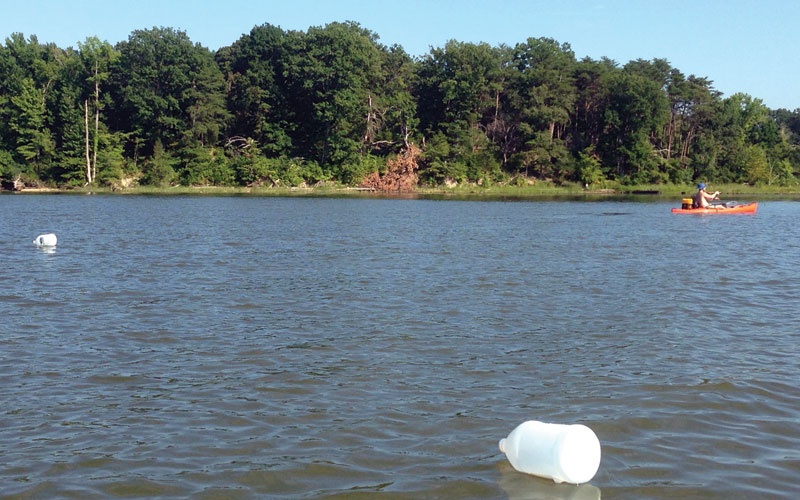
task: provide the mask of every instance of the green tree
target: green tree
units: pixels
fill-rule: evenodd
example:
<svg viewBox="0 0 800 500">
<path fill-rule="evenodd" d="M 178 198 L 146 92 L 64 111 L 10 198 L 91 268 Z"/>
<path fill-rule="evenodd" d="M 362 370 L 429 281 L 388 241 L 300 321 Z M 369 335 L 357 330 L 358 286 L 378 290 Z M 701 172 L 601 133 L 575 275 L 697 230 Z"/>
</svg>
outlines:
<svg viewBox="0 0 800 500">
<path fill-rule="evenodd" d="M 400 147 L 408 148 L 419 126 L 416 101 L 412 93 L 416 78 L 414 62 L 400 46 L 395 45 L 388 48 L 379 46 L 380 56 L 380 72 L 374 75 L 375 79 L 368 97 L 368 111 L 366 119 L 366 127 L 363 143 L 366 150 L 380 152 L 396 150 Z"/>
<path fill-rule="evenodd" d="M 145 162 L 144 170 L 142 180 L 146 184 L 161 186 L 168 186 L 176 177 L 174 166 L 177 162 L 173 155 L 164 149 L 160 139 L 156 139 L 153 149 L 153 153 L 149 161 Z"/>
<path fill-rule="evenodd" d="M 100 141 L 100 115 L 104 106 L 101 100 L 101 88 L 110 78 L 112 65 L 119 57 L 119 53 L 106 41 L 101 42 L 97 37 L 90 37 L 83 43 L 79 43 L 80 55 L 84 68 L 85 74 L 86 88 L 83 101 L 84 117 L 85 157 L 86 161 L 85 178 L 87 184 L 93 184 L 97 176 L 97 162 L 98 148 Z M 91 115 L 93 119 L 93 126 L 89 124 Z M 92 138 L 90 147 L 90 135 Z"/>
<path fill-rule="evenodd" d="M 231 117 L 229 135 L 255 139 L 265 153 L 272 156 L 289 155 L 293 153 L 291 135 L 298 119 L 286 102 L 289 84 L 286 79 L 290 40 L 297 34 L 287 33 L 275 26 L 266 24 L 252 28 L 249 34 L 244 35 L 231 46 L 220 49 L 216 55 L 217 62 L 225 76 L 227 90 L 227 106 Z"/>
<path fill-rule="evenodd" d="M 669 118 L 669 107 L 667 98 L 660 85 L 653 80 L 639 74 L 623 71 L 614 74 L 609 83 L 609 101 L 605 111 L 604 119 L 606 126 L 598 147 L 604 166 L 614 168 L 607 172 L 613 177 L 636 183 L 665 182 L 668 174 L 660 169 L 661 163 L 652 143 L 663 129 Z"/>
<path fill-rule="evenodd" d="M 569 44 L 558 44 L 555 40 L 546 38 L 534 39 L 530 38 L 524 43 L 518 44 L 515 49 L 513 63 L 518 72 L 518 78 L 511 84 L 519 99 L 522 121 L 534 131 L 547 130 L 550 142 L 555 138 L 562 138 L 576 99 L 576 95 L 573 77 L 576 61 Z"/>
<path fill-rule="evenodd" d="M 41 175 L 42 165 L 46 163 L 53 154 L 55 145 L 49 130 L 46 126 L 46 111 L 44 95 L 35 85 L 32 79 L 26 77 L 22 82 L 20 93 L 10 98 L 11 106 L 9 125 L 10 129 L 16 134 L 17 142 L 16 150 L 24 159 L 33 164 L 36 174 Z"/>
<path fill-rule="evenodd" d="M 225 186 L 234 184 L 235 176 L 221 148 L 208 148 L 199 144 L 193 147 L 182 148 L 180 156 L 180 169 L 177 175 L 183 183 L 191 185 L 210 185 Z"/>
<path fill-rule="evenodd" d="M 0 122 L 5 123 L 0 128 L 0 135 L 5 148 L 15 159 L 15 163 L 22 164 L 24 171 L 33 177 L 43 178 L 50 175 L 51 162 L 56 151 L 56 144 L 51 128 L 54 118 L 51 111 L 56 98 L 54 90 L 57 82 L 60 60 L 65 52 L 52 44 L 40 45 L 36 36 L 30 36 L 28 40 L 20 33 L 13 33 L 6 41 L 6 45 L 0 56 L 0 64 L 3 70 L 0 76 L 0 89 L 2 93 L 0 100 Z"/>
<path fill-rule="evenodd" d="M 432 134 L 441 131 L 452 137 L 456 137 L 468 128 L 479 128 L 483 117 L 492 115 L 496 106 L 496 84 L 502 80 L 501 66 L 498 52 L 485 43 L 476 44 L 459 42 L 450 39 L 443 48 L 433 48 L 418 65 L 418 83 L 416 91 L 419 104 L 421 127 L 426 134 Z"/>
<path fill-rule="evenodd" d="M 381 55 L 376 35 L 354 23 L 330 23 L 324 27 L 311 27 L 305 35 L 293 37 L 287 69 L 288 79 L 292 82 L 288 92 L 288 102 L 297 117 L 304 117 L 292 134 L 296 156 L 303 156 L 324 165 L 329 165 L 333 176 L 345 182 L 360 182 L 359 172 L 349 171 L 348 166 L 357 163 L 357 158 L 363 151 L 364 138 L 367 134 L 367 118 L 370 112 L 370 96 L 379 92 L 375 76 L 381 74 Z"/>
<path fill-rule="evenodd" d="M 77 52 L 70 48 L 64 53 L 59 65 L 59 72 L 53 92 L 54 97 L 48 101 L 49 110 L 52 116 L 50 127 L 55 144 L 55 152 L 51 164 L 49 177 L 58 184 L 81 185 L 85 183 L 85 134 L 84 97 L 85 77 L 83 65 Z"/>
<path fill-rule="evenodd" d="M 510 84 L 511 103 L 517 110 L 519 124 L 524 140 L 524 146 L 516 158 L 528 174 L 531 168 L 540 178 L 562 178 L 569 172 L 569 154 L 564 140 L 571 113 L 576 99 L 576 89 L 573 78 L 576 61 L 569 44 L 558 44 L 555 40 L 547 38 L 530 38 L 524 43 L 517 44 L 514 50 L 512 64 L 516 72 Z"/>
<path fill-rule="evenodd" d="M 487 44 L 462 43 L 451 40 L 442 48 L 434 48 L 418 65 L 418 83 L 415 91 L 420 115 L 420 126 L 424 134 L 437 144 L 446 139 L 450 146 L 446 148 L 437 145 L 424 153 L 425 166 L 419 173 L 423 180 L 445 177 L 458 180 L 463 172 L 467 179 L 476 180 L 486 177 L 495 177 L 499 174 L 498 147 L 488 137 L 500 133 L 501 126 L 498 120 L 502 84 L 506 76 L 501 63 L 502 51 L 494 49 Z M 433 170 L 429 175 L 428 168 Z"/>
<path fill-rule="evenodd" d="M 763 169 L 760 165 L 750 165 L 751 162 L 760 162 L 760 152 L 749 147 L 763 142 L 759 147 L 762 151 L 770 147 L 770 140 L 774 141 L 778 131 L 773 127 L 773 133 L 765 135 L 761 132 L 766 124 L 772 121 L 768 109 L 761 100 L 742 93 L 737 93 L 719 102 L 715 108 L 713 117 L 714 143 L 715 152 L 713 160 L 698 172 L 698 176 L 711 179 L 716 179 L 721 182 L 757 182 Z"/>
<path fill-rule="evenodd" d="M 591 147 L 590 147 L 578 153 L 579 158 L 577 164 L 578 179 L 587 187 L 594 185 L 602 181 L 604 177 L 601 166 L 601 162 Z"/>
<path fill-rule="evenodd" d="M 116 131 L 130 131 L 129 153 L 138 158 L 139 148 L 143 147 L 146 153 L 152 151 L 155 155 L 155 143 L 161 142 L 164 153 L 217 143 L 219 132 L 224 129 L 228 114 L 224 106 L 224 81 L 210 51 L 198 44 L 193 44 L 184 32 L 168 28 L 154 28 L 150 30 L 135 30 L 128 40 L 117 45 L 120 57 L 112 67 L 112 90 L 117 107 L 113 124 Z M 163 176 L 156 176 L 157 182 L 163 182 Z"/>
<path fill-rule="evenodd" d="M 710 80 L 692 75 L 687 77 L 680 71 L 672 66 L 664 59 L 656 59 L 649 61 L 639 60 L 629 62 L 625 67 L 626 72 L 644 77 L 658 85 L 665 94 L 669 103 L 669 119 L 665 122 L 663 130 L 651 137 L 655 152 L 665 166 L 670 180 L 674 182 L 690 182 L 693 176 L 691 155 L 694 142 L 709 131 L 709 121 L 713 111 L 713 106 L 720 96 L 712 87 Z"/>
<path fill-rule="evenodd" d="M 576 96 L 570 120 L 571 129 L 570 136 L 571 149 L 581 152 L 589 148 L 595 149 L 599 144 L 606 130 L 605 112 L 610 100 L 611 84 L 613 76 L 621 71 L 616 62 L 606 58 L 596 61 L 589 58 L 584 58 L 574 66 L 573 80 L 576 88 Z"/>
</svg>

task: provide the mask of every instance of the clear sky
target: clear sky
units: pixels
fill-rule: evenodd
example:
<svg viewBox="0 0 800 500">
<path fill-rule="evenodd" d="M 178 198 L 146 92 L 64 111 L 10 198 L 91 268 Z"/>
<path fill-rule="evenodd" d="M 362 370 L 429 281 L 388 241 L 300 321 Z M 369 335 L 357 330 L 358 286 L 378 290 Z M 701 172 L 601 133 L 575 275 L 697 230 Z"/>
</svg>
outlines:
<svg viewBox="0 0 800 500">
<path fill-rule="evenodd" d="M 378 0 L 0 0 L 0 35 L 4 39 L 14 32 L 37 36 L 41 43 L 52 42 L 65 49 L 94 35 L 113 44 L 128 38 L 132 31 L 160 26 L 184 30 L 193 41 L 214 50 L 231 44 L 255 26 L 267 23 L 289 30 L 302 30 L 336 21 L 354 21 L 377 34 L 385 45 L 399 44 L 412 56 L 420 56 L 452 39 L 465 42 L 486 42 L 492 45 L 520 43 L 530 37 L 547 37 L 570 44 L 578 59 L 607 57 L 621 64 L 634 59 L 664 58 L 682 72 L 710 78 L 725 97 L 740 91 L 762 100 L 769 108 L 800 109 L 800 59 L 796 54 L 800 45 L 800 0 Z"/>
</svg>

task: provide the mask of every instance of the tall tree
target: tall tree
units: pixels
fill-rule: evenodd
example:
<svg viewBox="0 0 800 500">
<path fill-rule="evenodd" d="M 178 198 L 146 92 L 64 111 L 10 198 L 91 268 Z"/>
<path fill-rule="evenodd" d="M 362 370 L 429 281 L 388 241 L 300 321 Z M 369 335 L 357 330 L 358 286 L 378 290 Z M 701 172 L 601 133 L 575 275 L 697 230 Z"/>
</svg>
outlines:
<svg viewBox="0 0 800 500">
<path fill-rule="evenodd" d="M 661 171 L 658 157 L 653 146 L 653 140 L 663 129 L 669 118 L 669 108 L 667 98 L 660 85 L 653 80 L 639 74 L 623 71 L 614 74 L 610 82 L 609 103 L 605 110 L 605 118 L 606 128 L 598 148 L 603 158 L 603 166 L 614 168 L 609 173 L 615 177 L 639 183 L 658 183 L 666 180 L 666 172 Z"/>
<path fill-rule="evenodd" d="M 353 165 L 362 151 L 367 128 L 367 118 L 370 112 L 370 97 L 377 89 L 376 75 L 380 74 L 381 55 L 376 35 L 353 22 L 328 24 L 324 27 L 311 27 L 305 35 L 292 37 L 286 74 L 291 84 L 288 90 L 288 102 L 298 117 L 302 117 L 300 124 L 292 133 L 292 141 L 297 152 L 304 152 L 304 156 L 332 168 L 332 174 L 346 182 L 359 182 L 362 173 L 349 171 L 348 167 Z"/>
<path fill-rule="evenodd" d="M 419 63 L 418 72 L 419 78 L 417 92 L 422 127 L 424 132 L 431 135 L 440 131 L 456 137 L 461 131 L 471 128 L 478 128 L 484 115 L 492 116 L 495 108 L 496 94 L 494 84 L 502 79 L 501 66 L 497 52 L 486 43 L 474 44 L 450 40 L 441 48 L 434 48 Z"/>
<path fill-rule="evenodd" d="M 605 112 L 610 99 L 610 87 L 612 76 L 620 71 L 617 63 L 612 60 L 605 58 L 598 61 L 588 58 L 584 58 L 575 65 L 574 79 L 576 90 L 576 99 L 572 110 L 570 139 L 573 151 L 583 151 L 587 148 L 596 149 L 606 128 L 605 119 Z"/>
<path fill-rule="evenodd" d="M 546 38 L 534 39 L 530 38 L 524 43 L 519 44 L 515 47 L 513 64 L 520 74 L 513 86 L 520 97 L 522 107 L 522 118 L 535 130 L 547 129 L 549 140 L 562 137 L 575 101 L 575 90 L 573 76 L 575 61 L 574 55 L 568 43 L 559 45 L 555 40 Z"/>
<path fill-rule="evenodd" d="M 12 105 L 9 125 L 12 131 L 16 133 L 17 139 L 16 151 L 26 160 L 33 164 L 37 175 L 42 175 L 42 167 L 53 154 L 55 145 L 49 129 L 46 125 L 46 109 L 44 96 L 41 90 L 36 87 L 32 79 L 24 78 L 19 93 L 9 99 Z"/>
<path fill-rule="evenodd" d="M 253 28 L 249 34 L 244 35 L 231 46 L 219 50 L 216 55 L 217 62 L 225 76 L 228 110 L 232 116 L 229 135 L 254 139 L 261 150 L 272 156 L 291 155 L 292 142 L 291 135 L 300 117 L 296 117 L 286 101 L 288 92 L 286 74 L 289 54 L 288 50 L 289 40 L 297 36 L 293 33 L 287 33 L 278 27 L 265 24 Z"/>
<path fill-rule="evenodd" d="M 416 133 L 419 123 L 416 102 L 412 94 L 415 77 L 413 59 L 399 46 L 395 45 L 388 48 L 380 47 L 380 72 L 375 75 L 375 82 L 368 96 L 368 112 L 365 119 L 366 128 L 363 140 L 365 149 L 380 151 L 396 149 L 399 145 L 408 150 L 411 136 Z"/>
<path fill-rule="evenodd" d="M 55 97 L 53 90 L 56 84 L 59 71 L 59 59 L 64 52 L 53 44 L 40 45 L 36 36 L 30 36 L 28 40 L 20 33 L 14 33 L 7 39 L 2 61 L 4 68 L 8 72 L 1 77 L 0 87 L 4 90 L 5 96 L 0 102 L 0 118 L 8 125 L 0 130 L 5 137 L 4 141 L 17 159 L 32 166 L 36 176 L 49 174 L 49 164 L 55 152 L 55 143 L 51 129 L 53 118 L 51 110 Z"/>
<path fill-rule="evenodd" d="M 569 44 L 558 44 L 555 40 L 547 38 L 530 38 L 524 43 L 519 44 L 514 48 L 513 67 L 518 71 L 510 86 L 519 112 L 519 119 L 525 138 L 525 147 L 519 156 L 520 161 L 525 168 L 533 167 L 540 177 L 562 177 L 564 168 L 563 163 L 568 157 L 564 137 L 576 97 L 576 91 L 573 78 L 576 61 Z"/>
<path fill-rule="evenodd" d="M 133 153 L 137 157 L 139 144 L 144 146 L 147 153 L 151 153 L 157 140 L 162 142 L 165 151 L 215 141 L 217 133 L 223 128 L 229 114 L 224 108 L 224 81 L 211 53 L 199 44 L 192 44 L 185 32 L 167 28 L 134 31 L 128 40 L 117 45 L 120 57 L 112 67 L 112 90 L 118 107 L 114 123 L 117 130 L 129 130 L 133 133 L 131 140 L 136 149 Z"/>
<path fill-rule="evenodd" d="M 101 41 L 96 37 L 90 37 L 83 43 L 79 43 L 80 56 L 86 73 L 86 81 L 88 88 L 83 102 L 84 112 L 85 152 L 86 161 L 85 178 L 87 184 L 93 184 L 97 176 L 97 159 L 100 130 L 100 114 L 102 109 L 100 96 L 101 88 L 110 78 L 112 66 L 119 57 L 119 53 L 106 41 Z M 90 156 L 90 128 L 89 115 L 93 115 L 93 138 Z M 93 112 L 90 112 L 90 94 L 91 98 Z"/>
<path fill-rule="evenodd" d="M 498 149 L 486 133 L 494 135 L 497 125 L 499 101 L 506 75 L 501 64 L 503 53 L 484 43 L 476 44 L 459 42 L 451 40 L 442 48 L 433 48 L 418 65 L 418 83 L 415 93 L 417 97 L 421 129 L 430 143 L 425 152 L 427 167 L 420 173 L 424 179 L 439 181 L 449 178 L 458 180 L 469 178 L 473 180 L 492 175 L 499 170 Z"/>
</svg>

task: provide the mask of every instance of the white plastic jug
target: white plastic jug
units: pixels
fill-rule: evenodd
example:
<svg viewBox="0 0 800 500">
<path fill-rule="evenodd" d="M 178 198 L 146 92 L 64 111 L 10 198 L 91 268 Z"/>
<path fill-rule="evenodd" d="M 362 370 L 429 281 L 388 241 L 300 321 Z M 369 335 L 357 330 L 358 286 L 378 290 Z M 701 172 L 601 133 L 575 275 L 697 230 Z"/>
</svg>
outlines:
<svg viewBox="0 0 800 500">
<path fill-rule="evenodd" d="M 51 233 L 47 234 L 44 234 L 37 236 L 33 243 L 39 247 L 43 247 L 56 246 L 57 242 L 57 238 L 55 234 Z"/>
<path fill-rule="evenodd" d="M 565 425 L 531 421 L 524 422 L 518 426 L 504 439 L 499 441 L 499 448 L 507 457 L 512 466 L 518 471 L 554 480 L 557 483 L 565 482 L 575 484 L 587 483 L 594 477 L 599 467 L 601 456 L 601 448 L 598 438 L 590 428 L 580 424 Z"/>
</svg>

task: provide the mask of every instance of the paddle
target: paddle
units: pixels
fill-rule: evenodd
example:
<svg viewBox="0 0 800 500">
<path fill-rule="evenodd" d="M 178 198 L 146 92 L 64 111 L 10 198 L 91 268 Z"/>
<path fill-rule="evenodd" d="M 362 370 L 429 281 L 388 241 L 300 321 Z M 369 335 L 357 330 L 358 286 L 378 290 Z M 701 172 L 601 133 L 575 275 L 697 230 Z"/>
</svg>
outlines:
<svg viewBox="0 0 800 500">
<path fill-rule="evenodd" d="M 715 202 L 711 201 L 710 206 L 715 207 L 720 207 L 729 208 L 734 207 L 740 203 L 737 201 L 721 201 L 719 198 L 719 190 L 714 195 L 714 199 L 718 200 Z"/>
<path fill-rule="evenodd" d="M 726 208 L 731 208 L 739 205 L 741 204 L 737 201 L 732 201 L 722 202 L 720 201 L 715 203 L 711 203 L 711 206 L 723 206 Z"/>
</svg>

